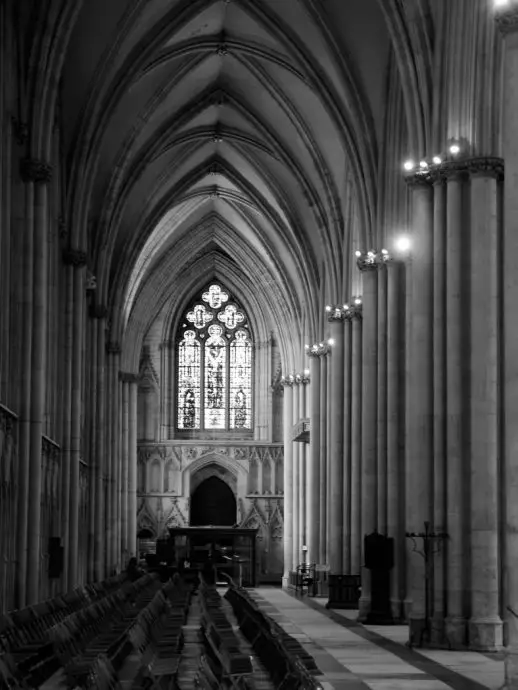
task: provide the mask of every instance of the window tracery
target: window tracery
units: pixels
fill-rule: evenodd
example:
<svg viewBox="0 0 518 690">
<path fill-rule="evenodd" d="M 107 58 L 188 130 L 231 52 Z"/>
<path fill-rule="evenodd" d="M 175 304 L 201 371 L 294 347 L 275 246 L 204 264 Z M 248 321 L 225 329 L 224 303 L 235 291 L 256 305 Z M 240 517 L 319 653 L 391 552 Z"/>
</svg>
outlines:
<svg viewBox="0 0 518 690">
<path fill-rule="evenodd" d="M 177 425 L 179 430 L 252 430 L 253 346 L 245 313 L 219 284 L 213 282 L 186 311 L 179 332 L 177 343 L 178 368 L 177 405 Z"/>
</svg>

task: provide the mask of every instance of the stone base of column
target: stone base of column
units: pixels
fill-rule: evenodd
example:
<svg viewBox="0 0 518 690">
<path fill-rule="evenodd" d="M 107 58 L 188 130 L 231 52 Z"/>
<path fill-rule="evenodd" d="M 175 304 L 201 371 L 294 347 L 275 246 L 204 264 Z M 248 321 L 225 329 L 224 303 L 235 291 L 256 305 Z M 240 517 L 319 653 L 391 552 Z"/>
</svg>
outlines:
<svg viewBox="0 0 518 690">
<path fill-rule="evenodd" d="M 445 639 L 447 646 L 451 649 L 465 649 L 467 645 L 466 644 L 467 622 L 465 618 L 461 617 L 449 617 L 445 619 Z"/>
<path fill-rule="evenodd" d="M 503 623 L 498 616 L 493 618 L 479 619 L 470 619 L 468 628 L 469 634 L 469 648 L 476 651 L 501 651 L 503 647 Z"/>
<path fill-rule="evenodd" d="M 326 609 L 341 609 L 354 610 L 358 609 L 358 605 L 360 589 L 360 576 L 337 574 L 329 574 L 329 598 L 326 604 Z"/>
<path fill-rule="evenodd" d="M 419 617 L 419 613 L 414 616 L 410 615 L 408 620 L 409 628 L 409 638 L 408 645 L 411 647 L 419 647 L 428 646 L 429 644 L 430 631 L 428 623 L 425 617 Z"/>
<path fill-rule="evenodd" d="M 411 598 L 407 597 L 403 600 L 403 611 L 404 619 L 405 621 L 409 621 L 411 614 L 413 605 L 413 601 Z"/>
<path fill-rule="evenodd" d="M 401 622 L 405 619 L 404 607 L 404 603 L 401 599 L 393 598 L 390 601 L 391 612 L 394 620 L 396 623 Z"/>
<path fill-rule="evenodd" d="M 288 589 L 289 587 L 290 577 L 289 579 L 289 574 L 284 574 L 282 578 L 282 588 L 284 589 Z"/>
<path fill-rule="evenodd" d="M 442 647 L 446 646 L 445 641 L 445 620 L 443 615 L 436 614 L 432 617 L 430 621 L 430 642 L 431 646 L 436 647 Z"/>
<path fill-rule="evenodd" d="M 518 690 L 518 652 L 511 651 L 506 647 L 505 662 L 505 679 L 504 686 L 499 690 Z"/>
<path fill-rule="evenodd" d="M 361 596 L 358 603 L 359 613 L 357 621 L 363 623 L 367 623 L 368 617 L 371 611 L 371 600 L 370 596 L 368 597 Z"/>
</svg>

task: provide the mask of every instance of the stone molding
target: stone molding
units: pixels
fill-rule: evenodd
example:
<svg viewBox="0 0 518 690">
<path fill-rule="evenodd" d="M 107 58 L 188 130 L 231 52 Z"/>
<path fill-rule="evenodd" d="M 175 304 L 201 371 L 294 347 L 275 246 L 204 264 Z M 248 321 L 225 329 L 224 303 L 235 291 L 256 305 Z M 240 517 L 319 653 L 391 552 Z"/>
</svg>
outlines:
<svg viewBox="0 0 518 690">
<path fill-rule="evenodd" d="M 19 146 L 24 146 L 28 142 L 29 134 L 29 129 L 27 123 L 12 115 L 11 121 L 14 138 L 16 142 Z"/>
<path fill-rule="evenodd" d="M 313 357 L 321 357 L 325 356 L 330 353 L 330 348 L 327 344 L 323 343 L 318 343 L 320 344 L 315 344 L 308 348 L 306 352 L 307 355 Z"/>
<path fill-rule="evenodd" d="M 475 157 L 444 161 L 442 164 L 432 166 L 425 170 L 421 170 L 405 176 L 405 180 L 410 187 L 419 185 L 426 186 L 438 183 L 442 183 L 444 180 L 476 176 L 483 176 L 495 178 L 502 181 L 504 177 L 504 159 L 493 156 L 477 156 Z"/>
<path fill-rule="evenodd" d="M 500 31 L 504 36 L 511 33 L 518 31 L 518 7 L 514 7 L 504 11 L 497 13 L 495 17 L 495 21 Z"/>
<path fill-rule="evenodd" d="M 123 383 L 138 383 L 139 379 L 139 375 L 137 374 L 119 371 L 119 381 Z"/>
<path fill-rule="evenodd" d="M 281 379 L 280 384 L 283 387 L 291 387 L 296 383 L 294 374 L 291 374 L 286 377 L 283 376 Z"/>
<path fill-rule="evenodd" d="M 107 354 L 120 354 L 121 352 L 121 347 L 119 343 L 115 341 L 108 341 L 105 346 L 105 347 Z"/>
<path fill-rule="evenodd" d="M 20 174 L 23 181 L 27 183 L 32 182 L 36 184 L 46 184 L 50 182 L 52 177 L 52 166 L 45 162 L 37 159 L 29 158 L 24 158 L 20 164 Z"/>
<path fill-rule="evenodd" d="M 347 311 L 347 318 L 350 320 L 356 319 L 354 318 L 361 319 L 362 317 L 362 304 L 358 304 L 360 305 L 351 305 Z"/>
<path fill-rule="evenodd" d="M 63 251 L 62 255 L 63 261 L 66 265 L 70 265 L 74 267 L 81 267 L 86 265 L 87 261 L 87 255 L 84 251 L 76 249 L 68 248 Z"/>
<path fill-rule="evenodd" d="M 381 252 L 376 252 L 372 251 L 361 253 L 357 251 L 357 266 L 360 271 L 368 271 L 377 270 L 381 267 L 385 266 L 390 257 L 386 250 L 382 250 Z"/>
<path fill-rule="evenodd" d="M 89 311 L 90 317 L 96 319 L 106 319 L 108 315 L 108 309 L 105 305 L 91 304 Z"/>
</svg>

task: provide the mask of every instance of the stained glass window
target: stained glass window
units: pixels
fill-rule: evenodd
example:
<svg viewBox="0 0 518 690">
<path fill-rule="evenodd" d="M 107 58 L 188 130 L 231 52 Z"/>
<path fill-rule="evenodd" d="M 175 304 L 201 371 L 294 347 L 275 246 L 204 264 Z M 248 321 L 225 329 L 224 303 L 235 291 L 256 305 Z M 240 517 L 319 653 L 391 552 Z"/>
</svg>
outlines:
<svg viewBox="0 0 518 690">
<path fill-rule="evenodd" d="M 194 429 L 199 428 L 200 420 L 200 387 L 201 369 L 200 344 L 193 330 L 186 331 L 178 349 L 178 427 L 182 429 Z"/>
<path fill-rule="evenodd" d="M 178 374 L 177 401 L 177 426 L 179 430 L 252 430 L 253 345 L 245 312 L 219 284 L 213 283 L 206 288 L 184 313 L 177 340 Z"/>
</svg>

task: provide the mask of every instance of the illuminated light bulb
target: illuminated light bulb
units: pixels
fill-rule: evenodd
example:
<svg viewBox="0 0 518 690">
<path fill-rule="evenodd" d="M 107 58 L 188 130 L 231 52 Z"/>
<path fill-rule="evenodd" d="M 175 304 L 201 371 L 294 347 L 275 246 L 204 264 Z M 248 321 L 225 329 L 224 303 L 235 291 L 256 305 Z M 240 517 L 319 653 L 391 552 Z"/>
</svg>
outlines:
<svg viewBox="0 0 518 690">
<path fill-rule="evenodd" d="M 406 160 L 403 166 L 406 171 L 410 171 L 414 169 L 415 165 L 414 161 L 410 160 Z"/>
<path fill-rule="evenodd" d="M 325 308 L 327 312 L 331 311 L 331 306 L 327 305 L 326 306 Z"/>
<path fill-rule="evenodd" d="M 440 165 L 442 162 L 442 158 L 439 156 L 434 156 L 433 159 L 433 163 L 436 165 Z"/>
<path fill-rule="evenodd" d="M 452 155 L 456 155 L 460 153 L 460 146 L 457 144 L 452 144 L 449 148 L 449 150 Z"/>
<path fill-rule="evenodd" d="M 324 345 L 324 344 L 322 341 L 319 345 L 319 347 L 323 347 Z"/>
<path fill-rule="evenodd" d="M 334 339 L 331 338 L 327 340 L 328 344 L 328 345 L 333 346 L 335 343 Z"/>
<path fill-rule="evenodd" d="M 304 375 L 307 376 L 310 374 L 310 370 L 306 368 L 305 370 L 304 368 Z"/>
<path fill-rule="evenodd" d="M 382 255 L 386 255 L 388 254 L 388 250 L 384 249 L 381 249 L 381 253 Z"/>
<path fill-rule="evenodd" d="M 505 6 L 509 4 L 509 0 L 494 0 L 494 6 L 496 7 L 500 7 Z"/>
<path fill-rule="evenodd" d="M 349 309 L 349 305 L 348 304 L 344 304 L 343 307 L 344 310 L 348 310 Z"/>
<path fill-rule="evenodd" d="M 363 256 L 362 255 L 361 251 L 357 250 L 355 253 L 355 256 L 359 258 L 359 257 Z"/>
<path fill-rule="evenodd" d="M 411 243 L 410 239 L 406 236 L 402 236 L 396 239 L 394 244 L 396 249 L 401 252 L 405 252 L 409 250 L 411 245 Z"/>
<path fill-rule="evenodd" d="M 426 160 L 421 160 L 419 164 L 421 169 L 426 169 L 428 168 L 428 164 Z"/>
<path fill-rule="evenodd" d="M 362 302 L 361 298 L 356 298 L 355 300 L 355 304 L 358 305 L 360 305 Z"/>
<path fill-rule="evenodd" d="M 307 351 L 309 349 L 309 345 L 307 344 L 304 346 Z"/>
<path fill-rule="evenodd" d="M 368 252 L 368 256 L 370 257 L 374 257 L 375 256 L 375 252 L 371 250 L 371 251 Z"/>
</svg>

